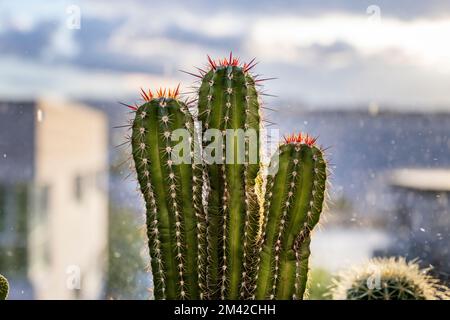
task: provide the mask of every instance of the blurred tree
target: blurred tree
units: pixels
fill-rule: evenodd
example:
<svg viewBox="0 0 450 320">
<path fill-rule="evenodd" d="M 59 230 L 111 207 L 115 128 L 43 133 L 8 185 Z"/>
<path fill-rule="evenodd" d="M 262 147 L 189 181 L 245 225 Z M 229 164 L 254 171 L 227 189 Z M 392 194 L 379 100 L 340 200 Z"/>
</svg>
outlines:
<svg viewBox="0 0 450 320">
<path fill-rule="evenodd" d="M 108 281 L 106 297 L 109 299 L 148 299 L 150 295 L 148 289 L 150 286 L 150 274 L 145 270 L 149 262 L 145 253 L 146 243 L 145 229 L 140 227 L 136 213 L 129 209 L 117 207 L 111 204 L 110 216 L 109 239 L 109 262 Z"/>
<path fill-rule="evenodd" d="M 28 194 L 28 185 L 21 183 L 10 186 L 4 186 L 0 185 L 0 238 L 2 238 L 2 242 L 0 242 L 0 269 L 4 272 L 8 272 L 8 275 L 13 275 L 22 276 L 26 274 L 28 261 L 27 256 L 27 212 L 29 203 Z"/>
<path fill-rule="evenodd" d="M 308 300 L 328 300 L 332 298 L 329 294 L 329 290 L 332 284 L 332 278 L 331 274 L 327 271 L 321 268 L 316 268 L 309 271 L 309 281 L 310 281 L 308 289 L 309 293 Z"/>
</svg>

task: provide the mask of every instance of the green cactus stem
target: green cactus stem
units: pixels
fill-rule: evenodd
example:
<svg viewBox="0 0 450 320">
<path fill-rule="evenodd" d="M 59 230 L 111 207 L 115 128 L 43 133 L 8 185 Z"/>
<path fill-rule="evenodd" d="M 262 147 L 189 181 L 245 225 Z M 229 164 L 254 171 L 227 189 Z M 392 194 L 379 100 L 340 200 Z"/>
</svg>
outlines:
<svg viewBox="0 0 450 320">
<path fill-rule="evenodd" d="M 273 175 L 268 175 L 267 179 L 264 206 L 264 217 L 263 228 L 259 245 L 260 251 L 256 286 L 254 298 L 259 300 L 266 299 L 302 299 L 306 288 L 308 268 L 310 238 L 311 232 L 319 220 L 323 206 L 327 174 L 327 169 L 322 150 L 315 145 L 315 140 L 307 135 L 298 134 L 285 138 L 285 143 L 280 145 L 277 156 L 272 159 L 271 166 L 278 165 L 278 171 Z"/>
<path fill-rule="evenodd" d="M 0 274 L 0 300 L 6 300 L 8 296 L 9 292 L 9 285 L 8 281 L 4 276 Z"/>
<path fill-rule="evenodd" d="M 201 71 L 201 84 L 198 95 L 199 120 L 201 121 L 204 133 L 210 129 L 217 129 L 223 136 L 222 141 L 214 140 L 210 141 L 204 134 L 203 139 L 204 152 L 208 154 L 210 144 L 215 144 L 221 154 L 217 159 L 222 160 L 223 163 L 205 161 L 209 187 L 208 200 L 208 252 L 209 260 L 207 274 L 212 299 L 234 299 L 251 297 L 253 286 L 252 282 L 256 259 L 255 241 L 258 230 L 259 208 L 255 190 L 255 180 L 260 169 L 259 162 L 259 134 L 261 118 L 257 91 L 255 85 L 256 81 L 250 72 L 253 63 L 241 65 L 230 53 L 230 58 L 215 62 L 209 58 L 209 71 Z M 228 129 L 234 130 L 241 129 L 244 133 L 244 151 L 239 148 L 239 138 L 228 135 Z M 234 142 L 234 156 L 226 158 L 226 144 Z"/>
<path fill-rule="evenodd" d="M 201 166 L 196 166 L 194 160 L 179 164 L 174 161 L 174 150 L 179 141 L 172 141 L 174 130 L 185 129 L 192 133 L 193 121 L 186 104 L 177 99 L 178 89 L 172 91 L 158 90 L 156 97 L 150 92 L 143 92 L 144 103 L 137 107 L 128 106 L 135 112 L 131 135 L 132 153 L 139 184 L 146 203 L 147 230 L 154 286 L 154 295 L 156 299 L 201 299 L 206 290 L 204 264 L 206 251 L 204 235 L 205 223 L 202 208 L 202 173 Z M 188 139 L 188 147 L 189 156 L 192 156 L 192 138 Z M 188 156 L 185 152 L 179 156 Z"/>
<path fill-rule="evenodd" d="M 362 265 L 353 267 L 349 270 L 342 272 L 334 281 L 334 286 L 331 291 L 332 299 L 339 300 L 446 300 L 450 299 L 450 289 L 445 286 L 440 284 L 438 280 L 429 275 L 430 269 L 421 269 L 415 260 L 408 262 L 402 257 L 397 258 L 393 257 L 389 258 L 375 258 Z"/>
<path fill-rule="evenodd" d="M 177 98 L 178 90 L 158 91 L 156 95 L 142 91 L 144 102 L 141 106 L 128 106 L 136 114 L 132 123 L 131 146 L 138 182 L 146 203 L 147 232 L 156 299 L 302 299 L 306 289 L 311 232 L 319 220 L 324 203 L 327 169 L 322 150 L 315 145 L 315 139 L 303 134 L 286 138 L 270 167 L 279 166 L 279 170 L 272 175 L 264 176 L 260 159 L 261 108 L 256 87 L 263 79 L 257 79 L 250 72 L 256 63 L 242 64 L 230 54 L 229 58 L 216 62 L 209 58 L 208 71 L 200 70 L 201 83 L 198 92 L 198 118 L 188 112 L 188 106 Z M 200 120 L 203 140 L 196 136 L 198 126 L 194 120 Z M 185 160 L 181 164 L 176 160 L 181 157 Z M 186 134 L 181 134 L 178 129 L 183 129 Z M 201 149 L 195 143 L 200 141 Z"/>
</svg>

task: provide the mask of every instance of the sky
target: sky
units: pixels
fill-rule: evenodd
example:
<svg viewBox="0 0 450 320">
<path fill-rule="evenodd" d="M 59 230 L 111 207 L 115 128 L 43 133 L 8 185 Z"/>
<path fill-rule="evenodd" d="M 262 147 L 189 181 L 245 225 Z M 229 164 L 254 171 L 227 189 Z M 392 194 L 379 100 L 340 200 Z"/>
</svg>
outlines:
<svg viewBox="0 0 450 320">
<path fill-rule="evenodd" d="M 186 93 L 195 79 L 178 70 L 195 71 L 195 66 L 205 66 L 207 54 L 216 57 L 227 56 L 231 50 L 245 62 L 255 57 L 260 62 L 255 69 L 256 73 L 278 79 L 266 83 L 265 90 L 279 97 L 269 103 L 302 105 L 308 108 L 366 108 L 373 105 L 399 110 L 450 110 L 450 1 L 419 1 L 365 1 L 361 0 L 341 1 L 296 1 L 292 0 L 272 1 L 210 1 L 204 0 L 182 1 L 74 1 L 14 1 L 0 0 L 0 99 L 28 99 L 40 96 L 61 96 L 73 99 L 100 99 L 114 101 L 136 99 L 140 88 L 157 88 L 161 86 L 176 86 L 180 81 Z"/>
</svg>

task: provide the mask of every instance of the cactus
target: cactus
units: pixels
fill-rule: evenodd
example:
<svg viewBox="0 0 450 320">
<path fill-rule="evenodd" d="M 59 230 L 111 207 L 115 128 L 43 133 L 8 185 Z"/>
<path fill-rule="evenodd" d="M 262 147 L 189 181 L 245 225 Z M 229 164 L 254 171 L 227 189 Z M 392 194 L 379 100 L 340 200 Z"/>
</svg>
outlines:
<svg viewBox="0 0 450 320">
<path fill-rule="evenodd" d="M 159 90 L 156 95 L 142 90 L 143 105 L 137 106 L 126 105 L 135 115 L 131 125 L 132 133 L 130 138 L 137 179 L 146 203 L 147 230 L 155 299 L 302 299 L 306 286 L 311 231 L 318 222 L 323 205 L 327 173 L 323 152 L 309 135 L 290 136 L 279 148 L 279 171 L 273 176 L 267 176 L 266 170 L 260 162 L 260 132 L 262 121 L 257 83 L 266 79 L 258 79 L 249 72 L 256 63 L 242 64 L 230 54 L 229 58 L 217 62 L 209 59 L 208 71 L 200 69 L 198 95 L 198 113 L 194 116 L 188 109 L 188 104 L 178 100 L 178 90 Z M 174 160 L 179 157 L 175 151 L 180 143 L 176 135 L 177 129 L 187 129 L 189 136 L 181 157 L 188 160 L 180 164 Z M 196 134 L 198 126 L 193 123 L 198 119 L 201 124 L 202 141 Z M 202 145 L 197 150 L 196 141 Z M 273 158 L 273 166 L 278 158 Z"/>
<path fill-rule="evenodd" d="M 207 226 L 208 236 L 208 252 L 209 260 L 207 274 L 211 298 L 234 299 L 250 297 L 253 286 L 252 281 L 256 260 L 255 241 L 258 230 L 259 208 L 255 190 L 255 180 L 259 171 L 259 150 L 260 106 L 254 78 L 249 72 L 254 64 L 242 64 L 230 54 L 229 59 L 224 59 L 217 62 L 209 58 L 209 71 L 201 70 L 201 83 L 198 93 L 198 115 L 203 127 L 203 133 L 211 129 L 217 129 L 218 136 L 211 143 L 208 136 L 203 135 L 203 145 L 205 154 L 212 154 L 211 144 L 215 147 L 215 161 L 205 160 L 209 184 L 208 205 L 208 222 Z M 234 150 L 234 155 L 227 154 L 227 147 Z M 233 149 L 230 143 L 235 144 Z"/>
<path fill-rule="evenodd" d="M 9 284 L 7 280 L 4 276 L 0 274 L 0 300 L 6 300 L 8 296 L 9 290 Z"/>
<path fill-rule="evenodd" d="M 188 161 L 176 165 L 174 157 L 175 153 L 174 146 L 179 142 L 172 141 L 175 129 L 186 129 L 191 133 L 193 128 L 193 121 L 186 104 L 177 99 L 178 93 L 178 88 L 167 92 L 160 89 L 155 97 L 151 92 L 141 92 L 145 103 L 137 107 L 129 106 L 136 113 L 132 126 L 132 153 L 140 189 L 145 199 L 147 212 L 146 217 L 154 287 L 154 295 L 156 299 L 199 299 L 203 291 L 202 281 L 206 278 L 202 272 L 205 268 L 202 264 L 205 252 L 203 243 L 204 225 L 201 201 L 202 183 L 202 170 L 196 166 L 194 161 Z M 189 154 L 180 154 L 180 156 L 192 156 L 192 139 L 188 139 Z"/>
<path fill-rule="evenodd" d="M 278 170 L 275 175 L 267 177 L 267 181 L 264 208 L 264 220 L 261 240 L 259 246 L 260 253 L 255 294 L 254 299 L 302 299 L 306 288 L 306 282 L 308 270 L 309 249 L 311 232 L 318 221 L 322 210 L 324 198 L 327 174 L 326 164 L 321 149 L 315 145 L 315 139 L 308 135 L 298 134 L 285 138 L 285 143 L 279 146 L 278 158 L 273 158 L 271 166 L 278 165 Z"/>
<path fill-rule="evenodd" d="M 331 291 L 332 299 L 341 300 L 446 300 L 450 299 L 450 289 L 440 284 L 438 280 L 429 275 L 430 269 L 420 269 L 416 260 L 407 262 L 403 257 L 398 258 L 392 257 L 390 258 L 375 258 L 360 266 L 356 266 L 349 270 L 342 273 L 334 281 L 334 285 Z"/>
</svg>

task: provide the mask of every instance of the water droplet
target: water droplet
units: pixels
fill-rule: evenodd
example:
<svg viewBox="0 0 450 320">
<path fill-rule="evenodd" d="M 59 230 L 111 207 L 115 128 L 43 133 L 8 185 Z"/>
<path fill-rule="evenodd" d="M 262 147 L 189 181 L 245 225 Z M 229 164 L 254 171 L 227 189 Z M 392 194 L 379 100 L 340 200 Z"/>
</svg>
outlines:
<svg viewBox="0 0 450 320">
<path fill-rule="evenodd" d="M 424 228 L 420 228 L 421 233 L 422 232 L 425 232 L 425 229 Z"/>
<path fill-rule="evenodd" d="M 7 158 L 7 154 L 5 152 L 3 155 L 3 158 Z"/>
</svg>

